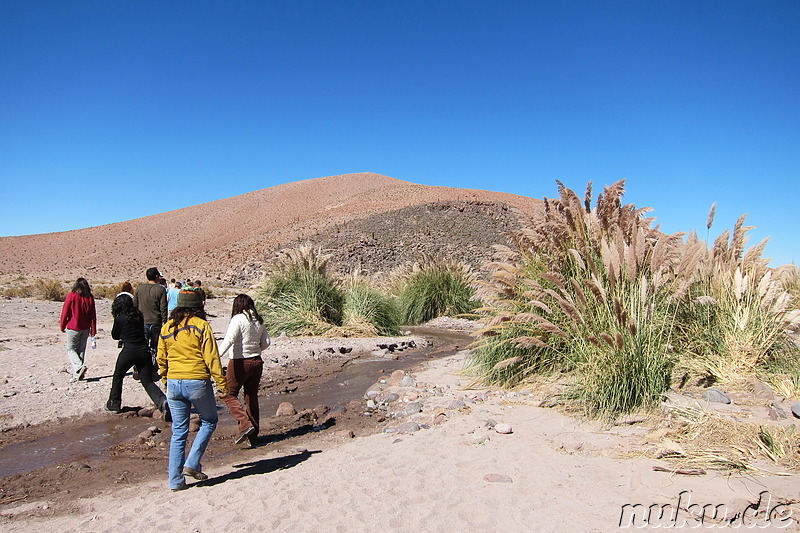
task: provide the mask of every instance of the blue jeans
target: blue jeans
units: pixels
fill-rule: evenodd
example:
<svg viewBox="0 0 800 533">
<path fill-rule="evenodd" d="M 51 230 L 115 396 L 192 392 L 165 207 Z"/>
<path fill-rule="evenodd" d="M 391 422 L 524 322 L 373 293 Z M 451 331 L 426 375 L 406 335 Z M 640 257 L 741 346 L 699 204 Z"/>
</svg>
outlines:
<svg viewBox="0 0 800 533">
<path fill-rule="evenodd" d="M 172 433 L 169 457 L 169 485 L 172 490 L 178 488 L 186 482 L 183 471 L 184 466 L 202 472 L 200 461 L 208 445 L 218 420 L 216 401 L 210 379 L 202 380 L 181 380 L 167 379 L 167 399 L 172 415 Z M 189 430 L 189 422 L 192 405 L 200 416 L 201 425 L 187 457 L 185 457 L 185 452 Z"/>
</svg>

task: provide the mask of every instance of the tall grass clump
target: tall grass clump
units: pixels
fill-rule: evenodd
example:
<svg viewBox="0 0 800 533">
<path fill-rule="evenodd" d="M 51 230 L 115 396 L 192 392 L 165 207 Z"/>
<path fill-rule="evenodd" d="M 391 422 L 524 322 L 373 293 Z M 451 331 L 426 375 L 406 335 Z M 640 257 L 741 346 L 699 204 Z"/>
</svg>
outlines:
<svg viewBox="0 0 800 533">
<path fill-rule="evenodd" d="M 568 396 L 593 416 L 608 418 L 656 403 L 668 385 L 676 357 L 671 344 L 676 308 L 670 301 L 675 287 L 674 256 L 681 236 L 663 234 L 650 227 L 651 220 L 643 216 L 648 210 L 620 204 L 624 181 L 605 188 L 592 209 L 590 183 L 583 201 L 559 182 L 560 199 L 545 199 L 541 216 L 532 220 L 531 225 L 513 236 L 517 250 L 499 246 L 497 260 L 491 265 L 492 275 L 478 293 L 489 305 L 480 311 L 488 315 L 474 345 L 471 367 L 485 382 L 510 386 L 550 371 L 571 372 L 572 378 Z"/>
<path fill-rule="evenodd" d="M 761 256 L 766 241 L 745 250 L 747 228 L 742 217 L 731 232 L 724 232 L 710 248 L 693 234 L 664 235 L 644 216 L 648 209 L 621 204 L 624 181 L 605 189 L 592 209 L 590 183 L 583 201 L 559 182 L 560 198 L 553 200 L 544 199 L 542 211 L 527 227 L 512 236 L 517 249 L 501 246 L 490 277 L 479 293 L 488 304 L 471 360 L 473 370 L 486 382 L 510 386 L 546 372 L 570 372 L 570 387 L 567 397 L 582 406 L 592 416 L 611 417 L 658 403 L 661 393 L 670 386 L 672 370 L 726 382 L 761 370 L 798 368 L 796 336 L 800 315 L 788 289 L 794 273 L 775 273 Z M 708 222 L 709 230 L 713 221 L 713 207 Z"/>
<path fill-rule="evenodd" d="M 52 301 L 65 301 L 68 291 L 60 281 L 51 279 L 37 279 L 33 287 L 33 291 L 38 299 Z"/>
<path fill-rule="evenodd" d="M 325 271 L 329 256 L 307 244 L 298 248 L 285 251 L 268 266 L 268 272 L 257 291 L 256 300 L 265 322 L 266 329 L 273 335 L 285 332 L 290 335 L 322 335 L 335 326 L 341 323 L 341 313 L 343 301 L 343 294 L 338 282 Z"/>
<path fill-rule="evenodd" d="M 360 336 L 364 337 L 377 336 L 391 336 L 399 334 L 400 314 L 395 301 L 386 294 L 371 286 L 367 281 L 360 279 L 357 276 L 345 283 L 341 327 L 341 336 Z"/>
<path fill-rule="evenodd" d="M 397 301 L 403 323 L 411 325 L 421 323 L 442 316 L 452 316 L 473 312 L 481 303 L 475 299 L 475 273 L 464 263 L 432 256 L 425 256 L 421 260 L 401 268 L 394 273 L 395 283 L 399 288 Z"/>
<path fill-rule="evenodd" d="M 715 241 L 709 250 L 691 234 L 685 252 L 697 257 L 697 267 L 690 278 L 685 281 L 686 295 L 681 301 L 680 340 L 686 351 L 685 366 L 699 374 L 704 374 L 718 382 L 736 381 L 768 368 L 797 367 L 798 347 L 792 336 L 800 324 L 800 312 L 790 290 L 795 290 L 793 272 L 785 267 L 775 270 L 768 267 L 768 260 L 760 257 L 767 240 L 746 250 L 747 234 L 751 227 L 744 226 L 745 217 L 741 216 L 730 233 L 727 229 Z"/>
<path fill-rule="evenodd" d="M 394 301 L 357 273 L 344 280 L 331 276 L 326 269 L 330 256 L 308 245 L 286 251 L 268 266 L 268 273 L 257 291 L 256 300 L 268 331 L 272 334 L 340 336 L 381 336 L 397 334 L 400 322 L 399 313 Z"/>
</svg>

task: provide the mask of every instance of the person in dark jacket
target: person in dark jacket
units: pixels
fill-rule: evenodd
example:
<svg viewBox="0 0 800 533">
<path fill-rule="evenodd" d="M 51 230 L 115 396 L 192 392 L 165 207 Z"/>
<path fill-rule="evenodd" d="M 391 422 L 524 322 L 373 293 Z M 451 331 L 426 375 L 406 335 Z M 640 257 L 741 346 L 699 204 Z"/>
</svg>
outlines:
<svg viewBox="0 0 800 533">
<path fill-rule="evenodd" d="M 134 366 L 139 369 L 140 382 L 150 398 L 164 415 L 167 422 L 171 421 L 170 412 L 165 394 L 157 384 L 153 382 L 152 377 L 154 373 L 152 359 L 147 340 L 144 333 L 142 313 L 136 309 L 129 294 L 121 293 L 113 300 L 111 312 L 114 319 L 111 335 L 113 339 L 122 341 L 122 348 L 117 359 L 113 374 L 110 394 L 106 405 L 106 409 L 113 412 L 120 412 L 122 407 L 122 387 L 124 376 Z"/>
</svg>

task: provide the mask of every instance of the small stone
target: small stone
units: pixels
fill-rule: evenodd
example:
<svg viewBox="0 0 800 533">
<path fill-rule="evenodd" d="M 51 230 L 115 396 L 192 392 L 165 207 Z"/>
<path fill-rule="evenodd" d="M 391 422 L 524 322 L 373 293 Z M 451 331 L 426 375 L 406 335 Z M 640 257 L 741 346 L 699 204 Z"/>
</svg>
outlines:
<svg viewBox="0 0 800 533">
<path fill-rule="evenodd" d="M 399 395 L 395 393 L 389 393 L 377 399 L 382 403 L 387 404 L 392 403 L 398 400 L 399 399 Z"/>
<path fill-rule="evenodd" d="M 409 376 L 406 376 L 401 379 L 400 384 L 401 386 L 406 387 L 412 387 L 416 386 L 416 381 L 413 377 Z"/>
<path fill-rule="evenodd" d="M 416 392 L 408 392 L 404 398 L 404 401 L 411 402 L 418 400 L 419 396 Z"/>
<path fill-rule="evenodd" d="M 773 390 L 767 385 L 760 380 L 756 378 L 752 378 L 750 382 L 753 389 L 754 397 L 771 401 L 775 398 Z"/>
<path fill-rule="evenodd" d="M 730 397 L 722 391 L 714 387 L 712 387 L 705 390 L 702 396 L 706 401 L 718 403 L 728 404 L 732 403 Z"/>
<path fill-rule="evenodd" d="M 455 410 L 462 409 L 466 407 L 465 401 L 461 400 L 454 400 L 449 404 L 448 409 Z"/>
<path fill-rule="evenodd" d="M 497 424 L 497 422 L 496 421 L 492 419 L 488 419 L 484 425 L 485 427 L 490 428 L 494 428 Z"/>
<path fill-rule="evenodd" d="M 513 433 L 513 430 L 511 425 L 506 423 L 497 423 L 494 427 L 495 432 L 499 434 L 509 434 Z"/>
<path fill-rule="evenodd" d="M 156 426 L 151 426 L 146 430 L 149 431 L 153 434 L 159 433 L 160 431 L 160 429 Z"/>
<path fill-rule="evenodd" d="M 138 438 L 143 440 L 147 440 L 153 436 L 153 432 L 147 430 L 142 432 L 137 436 Z"/>
<path fill-rule="evenodd" d="M 403 412 L 405 416 L 410 416 L 422 412 L 422 406 L 421 402 L 410 402 L 406 407 Z"/>
<path fill-rule="evenodd" d="M 388 385 L 400 385 L 401 381 L 405 376 L 405 372 L 402 370 L 394 370 L 387 381 Z"/>
<path fill-rule="evenodd" d="M 374 399 L 380 395 L 382 391 L 374 389 L 372 389 L 367 391 L 365 395 L 365 399 Z"/>
<path fill-rule="evenodd" d="M 513 483 L 512 477 L 505 475 L 493 473 L 485 475 L 483 479 L 488 482 L 497 483 Z"/>
<path fill-rule="evenodd" d="M 326 414 L 328 413 L 329 409 L 327 406 L 323 405 L 319 405 L 314 408 L 312 412 L 317 419 L 321 418 Z"/>
<path fill-rule="evenodd" d="M 142 417 L 152 417 L 155 410 L 154 408 L 143 408 L 137 411 L 137 416 Z"/>
<path fill-rule="evenodd" d="M 800 418 L 800 402 L 793 402 L 791 406 L 791 410 L 793 415 L 797 418 Z"/>
<path fill-rule="evenodd" d="M 355 433 L 351 430 L 342 430 L 336 432 L 336 435 L 346 438 L 350 439 L 355 438 Z"/>
<path fill-rule="evenodd" d="M 773 402 L 772 406 L 769 410 L 769 415 L 770 419 L 775 420 L 780 420 L 788 418 L 786 413 L 782 407 L 776 403 Z"/>
<path fill-rule="evenodd" d="M 445 422 L 447 418 L 447 415 L 443 413 L 439 413 L 434 417 L 432 421 L 434 425 L 439 425 Z"/>
<path fill-rule="evenodd" d="M 410 434 L 420 430 L 420 426 L 414 422 L 406 422 L 397 427 L 397 432 L 400 434 Z"/>
<path fill-rule="evenodd" d="M 276 412 L 276 416 L 291 416 L 297 414 L 297 413 L 293 405 L 289 402 L 282 402 L 279 406 Z"/>
<path fill-rule="evenodd" d="M 375 401 L 371 399 L 366 402 L 366 408 L 372 410 L 376 409 L 377 405 Z"/>
</svg>

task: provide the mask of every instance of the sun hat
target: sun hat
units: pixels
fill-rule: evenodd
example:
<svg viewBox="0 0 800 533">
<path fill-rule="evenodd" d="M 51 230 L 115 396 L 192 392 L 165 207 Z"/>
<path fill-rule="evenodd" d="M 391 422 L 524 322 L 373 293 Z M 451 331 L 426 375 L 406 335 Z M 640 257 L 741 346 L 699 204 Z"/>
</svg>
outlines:
<svg viewBox="0 0 800 533">
<path fill-rule="evenodd" d="M 184 307 L 193 308 L 202 307 L 203 302 L 201 293 L 192 287 L 182 288 L 178 295 L 177 303 L 177 307 Z"/>
</svg>

